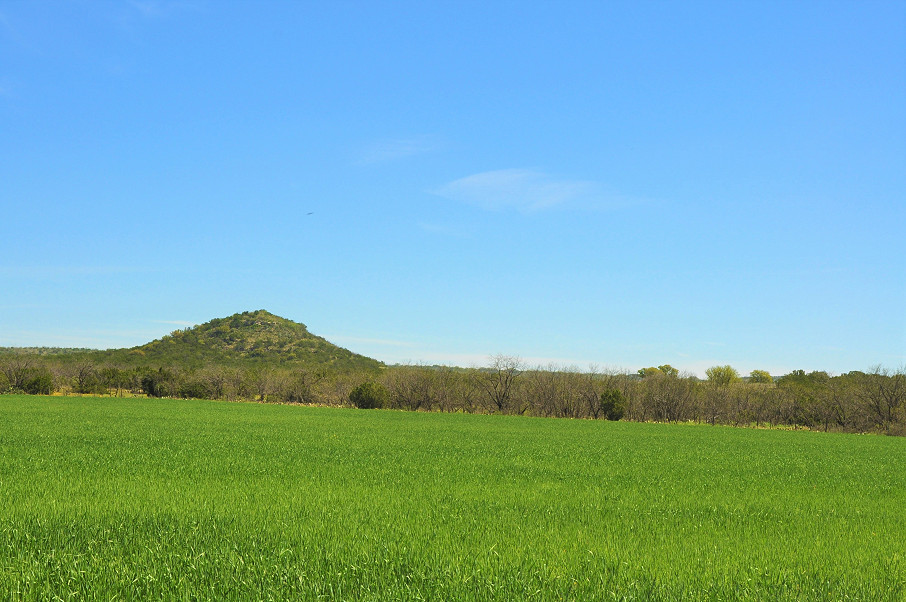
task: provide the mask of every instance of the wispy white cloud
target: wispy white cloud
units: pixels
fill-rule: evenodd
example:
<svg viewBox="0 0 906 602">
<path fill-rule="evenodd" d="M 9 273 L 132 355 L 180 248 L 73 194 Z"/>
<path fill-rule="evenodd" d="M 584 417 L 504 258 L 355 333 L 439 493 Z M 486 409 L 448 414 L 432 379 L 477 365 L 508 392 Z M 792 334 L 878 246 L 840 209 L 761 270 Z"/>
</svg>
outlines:
<svg viewBox="0 0 906 602">
<path fill-rule="evenodd" d="M 524 370 L 548 369 L 568 371 L 587 372 L 592 370 L 618 373 L 631 372 L 635 371 L 616 365 L 603 365 L 599 362 L 585 359 L 533 356 L 515 356 Z M 486 367 L 492 364 L 494 357 L 485 353 L 448 353 L 426 351 L 418 354 L 418 359 L 404 358 L 385 358 L 384 362 L 406 364 L 432 364 L 470 368 L 477 368 Z"/>
<path fill-rule="evenodd" d="M 439 142 L 428 135 L 408 138 L 388 139 L 375 142 L 367 146 L 359 153 L 357 164 L 372 164 L 389 162 L 433 152 L 440 148 Z"/>
<path fill-rule="evenodd" d="M 37 347 L 64 347 L 102 349 L 126 348 L 144 344 L 161 335 L 153 331 L 135 330 L 99 330 L 95 331 L 67 330 L 50 332 L 21 330 L 6 331 L 0 335 L 0 346 Z"/>
<path fill-rule="evenodd" d="M 794 368 L 780 364 L 770 363 L 761 363 L 749 361 L 733 361 L 726 358 L 716 357 L 705 359 L 697 356 L 691 359 L 684 359 L 675 363 L 669 362 L 679 369 L 681 374 L 692 374 L 701 379 L 707 379 L 707 370 L 715 366 L 731 365 L 742 377 L 749 376 L 752 370 L 765 370 L 775 377 L 790 373 Z"/>
<path fill-rule="evenodd" d="M 419 344 L 407 344 L 405 350 L 385 349 L 373 349 L 372 356 L 388 364 L 417 365 L 439 365 L 469 368 L 488 367 L 493 361 L 493 354 L 477 352 L 447 352 L 426 348 Z M 627 371 L 621 367 L 602 364 L 593 360 L 557 357 L 525 356 L 513 354 L 518 360 L 523 369 L 531 370 L 536 368 L 579 371 L 586 372 L 592 369 L 619 372 Z"/>
<path fill-rule="evenodd" d="M 449 183 L 434 191 L 438 195 L 449 199 L 466 203 L 490 210 L 516 209 L 523 211 L 533 211 L 561 204 L 567 200 L 588 191 L 590 185 L 586 182 L 554 180 L 545 174 L 533 170 L 521 169 L 506 169 L 479 173 L 462 178 Z"/>
<path fill-rule="evenodd" d="M 104 15 L 105 19 L 137 44 L 147 32 L 146 27 L 154 27 L 188 13 L 200 12 L 205 4 L 193 1 L 177 0 L 129 0 L 128 2 L 112 3 Z M 111 70 L 115 70 L 121 67 L 114 66 Z"/>
<path fill-rule="evenodd" d="M 34 42 L 21 32 L 21 26 L 17 27 L 13 20 L 4 12 L 0 10 L 0 39 L 5 39 L 6 42 L 14 44 L 16 47 L 32 51 L 34 50 Z"/>
<path fill-rule="evenodd" d="M 198 3 L 180 0 L 130 0 L 129 5 L 131 5 L 140 16 L 146 19 L 155 19 L 164 17 L 176 11 L 189 10 L 194 10 L 198 8 Z"/>
<path fill-rule="evenodd" d="M 153 320 L 152 323 L 173 325 L 187 327 L 192 327 L 197 325 L 197 323 L 192 321 L 172 320 Z"/>
<path fill-rule="evenodd" d="M 610 209 L 637 204 L 641 202 L 605 192 L 599 184 L 591 181 L 557 178 L 535 169 L 505 169 L 474 174 L 451 182 L 432 191 L 436 195 L 452 200 L 462 202 L 492 211 L 516 210 L 525 213 L 529 213 L 566 205 L 584 209 Z"/>
<path fill-rule="evenodd" d="M 412 347 L 416 344 L 408 341 L 384 339 L 367 338 L 339 335 L 325 335 L 324 338 L 335 343 L 340 343 L 346 345 L 357 345 L 355 344 L 400 347 Z"/>
<path fill-rule="evenodd" d="M 446 353 L 423 351 L 417 354 L 417 357 L 399 355 L 386 357 L 382 360 L 388 363 L 411 365 L 424 364 L 431 365 L 439 365 L 463 367 L 478 367 L 488 365 L 488 354 Z"/>
<path fill-rule="evenodd" d="M 162 12 L 161 2 L 150 0 L 142 1 L 136 0 L 132 0 L 128 3 L 144 17 L 149 18 L 159 16 Z"/>
<path fill-rule="evenodd" d="M 4 30 L 8 32 L 12 32 L 13 28 L 7 15 L 2 11 L 0 11 L 0 31 Z"/>
</svg>

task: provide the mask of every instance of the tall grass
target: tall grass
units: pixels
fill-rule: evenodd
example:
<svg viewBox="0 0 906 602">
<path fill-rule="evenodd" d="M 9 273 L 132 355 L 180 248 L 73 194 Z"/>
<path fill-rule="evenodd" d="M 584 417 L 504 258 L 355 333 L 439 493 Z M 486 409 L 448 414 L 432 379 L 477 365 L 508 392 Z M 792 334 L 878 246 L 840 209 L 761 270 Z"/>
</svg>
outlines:
<svg viewBox="0 0 906 602">
<path fill-rule="evenodd" d="M 0 397 L 0 600 L 208 599 L 227 600 L 718 600 L 903 600 L 906 594 L 906 440 L 899 438 L 684 426 L 140 399 Z"/>
</svg>

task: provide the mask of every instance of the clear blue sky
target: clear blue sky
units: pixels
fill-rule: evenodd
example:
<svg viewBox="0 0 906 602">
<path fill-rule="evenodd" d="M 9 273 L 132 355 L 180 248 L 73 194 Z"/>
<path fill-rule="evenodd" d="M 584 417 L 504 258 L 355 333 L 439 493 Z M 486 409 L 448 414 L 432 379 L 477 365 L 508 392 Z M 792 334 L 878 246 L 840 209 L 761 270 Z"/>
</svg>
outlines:
<svg viewBox="0 0 906 602">
<path fill-rule="evenodd" d="M 384 361 L 482 365 L 492 353 L 518 355 L 527 363 L 635 369 L 665 363 L 699 374 L 715 363 L 782 374 L 797 368 L 838 373 L 880 365 L 897 369 L 906 357 L 906 2 L 374 2 L 66 1 L 0 1 L 0 346 L 129 347 L 208 319 L 261 308 L 302 323 L 333 342 Z"/>
</svg>

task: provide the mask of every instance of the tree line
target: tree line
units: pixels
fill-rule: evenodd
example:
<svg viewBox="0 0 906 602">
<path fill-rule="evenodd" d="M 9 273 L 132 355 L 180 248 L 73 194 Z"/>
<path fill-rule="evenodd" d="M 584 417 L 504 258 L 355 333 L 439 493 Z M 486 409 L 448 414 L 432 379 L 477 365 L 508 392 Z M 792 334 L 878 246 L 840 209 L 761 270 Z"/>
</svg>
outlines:
<svg viewBox="0 0 906 602">
<path fill-rule="evenodd" d="M 880 368 L 832 376 L 825 372 L 797 370 L 775 379 L 768 372 L 757 370 L 742 378 L 732 366 L 713 366 L 703 380 L 666 365 L 641 369 L 634 373 L 609 370 L 525 366 L 517 357 L 494 356 L 487 366 L 476 368 L 412 365 L 385 366 L 377 370 L 340 370 L 326 367 L 230 366 L 211 364 L 196 368 L 173 366 L 126 366 L 25 353 L 0 356 L 0 392 L 40 394 L 146 395 L 152 397 L 189 398 L 388 408 L 403 410 L 509 414 L 548 417 L 670 422 L 699 422 L 740 426 L 793 427 L 851 432 L 875 432 L 906 436 L 906 371 Z"/>
</svg>

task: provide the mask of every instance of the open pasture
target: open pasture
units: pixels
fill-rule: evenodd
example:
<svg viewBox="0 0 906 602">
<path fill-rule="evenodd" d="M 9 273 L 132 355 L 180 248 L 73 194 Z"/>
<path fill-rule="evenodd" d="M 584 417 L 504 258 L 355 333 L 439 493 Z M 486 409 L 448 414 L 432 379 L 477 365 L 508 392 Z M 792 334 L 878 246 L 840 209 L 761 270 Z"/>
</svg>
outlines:
<svg viewBox="0 0 906 602">
<path fill-rule="evenodd" d="M 218 599 L 245 600 L 898 600 L 906 599 L 906 438 L 695 426 L 340 409 L 198 401 L 0 396 L 0 600 Z"/>
</svg>

